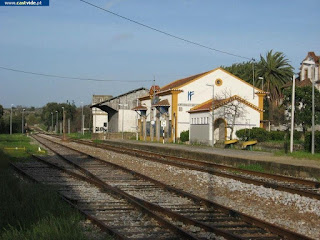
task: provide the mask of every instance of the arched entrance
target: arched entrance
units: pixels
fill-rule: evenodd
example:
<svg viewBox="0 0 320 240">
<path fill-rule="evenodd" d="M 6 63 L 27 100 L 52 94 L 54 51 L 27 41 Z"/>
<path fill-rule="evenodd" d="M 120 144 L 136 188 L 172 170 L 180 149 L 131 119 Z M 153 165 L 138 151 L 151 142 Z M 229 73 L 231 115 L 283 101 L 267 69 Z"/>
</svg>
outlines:
<svg viewBox="0 0 320 240">
<path fill-rule="evenodd" d="M 216 119 L 214 125 L 214 138 L 215 142 L 224 142 L 226 139 L 227 130 L 226 126 L 227 124 L 225 120 L 226 119 L 218 118 L 220 119 Z"/>
</svg>

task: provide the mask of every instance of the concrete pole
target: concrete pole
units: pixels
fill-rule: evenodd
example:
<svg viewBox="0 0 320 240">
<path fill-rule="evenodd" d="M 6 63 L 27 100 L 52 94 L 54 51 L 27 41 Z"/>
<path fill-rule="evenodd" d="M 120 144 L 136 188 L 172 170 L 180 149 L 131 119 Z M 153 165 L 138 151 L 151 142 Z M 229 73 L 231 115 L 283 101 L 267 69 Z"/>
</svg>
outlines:
<svg viewBox="0 0 320 240">
<path fill-rule="evenodd" d="M 253 68 L 253 100 L 255 97 L 255 92 L 254 88 L 255 82 L 255 73 L 254 75 L 255 70 L 254 66 L 255 62 L 255 59 L 253 59 L 252 68 L 253 66 L 252 70 Z"/>
<path fill-rule="evenodd" d="M 81 128 L 82 132 L 81 130 L 83 136 L 84 134 L 84 124 L 83 111 L 83 102 L 81 102 L 82 109 L 81 122 Z"/>
<path fill-rule="evenodd" d="M 68 119 L 68 134 L 70 134 L 70 131 L 71 123 L 70 119 Z"/>
<path fill-rule="evenodd" d="M 24 134 L 24 113 L 25 109 L 23 109 L 22 114 L 22 134 Z"/>
<path fill-rule="evenodd" d="M 124 104 L 122 107 L 122 139 L 124 139 Z"/>
<path fill-rule="evenodd" d="M 292 106 L 291 113 L 291 125 L 290 142 L 290 151 L 292 154 L 293 150 L 293 141 L 294 125 L 294 118 L 295 102 L 295 75 L 293 75 L 293 79 L 292 92 L 292 104 L 291 108 Z"/>
<path fill-rule="evenodd" d="M 11 108 L 10 121 L 10 135 L 12 135 L 12 115 L 13 109 L 12 111 L 13 104 L 11 104 Z"/>
<path fill-rule="evenodd" d="M 62 128 L 63 136 L 63 140 L 67 140 L 66 139 L 65 132 L 66 134 L 65 128 L 66 124 L 65 123 L 65 114 L 64 107 L 62 107 L 63 111 L 63 115 Z"/>
<path fill-rule="evenodd" d="M 58 134 L 58 111 L 56 111 L 56 134 Z"/>
<path fill-rule="evenodd" d="M 214 83 L 212 86 L 213 91 L 212 89 L 213 93 L 212 91 L 212 147 L 214 147 L 214 139 L 215 141 L 214 136 L 214 121 L 215 123 L 214 118 Z"/>
<path fill-rule="evenodd" d="M 312 134 L 311 149 L 311 153 L 314 154 L 315 148 L 315 101 L 314 97 L 315 93 L 314 90 L 315 92 L 315 83 L 316 69 L 316 65 L 314 65 L 314 78 L 312 82 Z"/>
<path fill-rule="evenodd" d="M 154 109 L 152 107 L 151 105 L 150 118 L 150 138 L 152 143 L 154 139 L 154 127 L 152 123 L 153 123 L 154 119 Z"/>
<path fill-rule="evenodd" d="M 137 111 L 136 118 L 136 139 L 138 142 L 139 138 L 139 131 L 138 133 L 139 129 L 139 122 L 138 117 L 138 113 Z M 137 98 L 137 102 L 136 106 L 139 106 L 139 101 Z"/>
<path fill-rule="evenodd" d="M 160 128 L 161 130 L 160 124 L 160 120 L 159 118 L 160 114 L 158 110 L 156 108 L 156 141 L 159 142 L 160 142 Z"/>
<path fill-rule="evenodd" d="M 212 124 L 211 122 L 212 128 L 212 139 L 211 146 L 214 147 L 214 84 L 211 85 L 207 84 L 207 86 L 211 86 L 212 88 Z"/>
<path fill-rule="evenodd" d="M 51 114 L 52 120 L 51 118 L 52 122 L 51 130 L 53 133 L 53 112 L 51 112 Z"/>
</svg>

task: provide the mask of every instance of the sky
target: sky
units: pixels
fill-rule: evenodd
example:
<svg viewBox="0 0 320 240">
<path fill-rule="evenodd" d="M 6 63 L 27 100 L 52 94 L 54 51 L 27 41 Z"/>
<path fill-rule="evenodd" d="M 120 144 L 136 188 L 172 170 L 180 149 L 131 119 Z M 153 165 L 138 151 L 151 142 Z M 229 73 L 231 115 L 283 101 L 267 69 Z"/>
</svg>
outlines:
<svg viewBox="0 0 320 240">
<path fill-rule="evenodd" d="M 215 49 L 244 57 L 238 57 L 200 47 L 171 37 L 118 17 L 100 9 L 91 6 L 79 0 L 50 0 L 50 6 L 34 7 L 10 7 L 0 6 L 0 67 L 30 72 L 79 78 L 101 79 L 110 81 L 99 82 L 40 76 L 5 70 L 0 68 L 0 104 L 7 108 L 13 105 L 41 107 L 50 102 L 74 102 L 78 106 L 91 103 L 93 94 L 116 96 L 139 87 L 151 88 L 154 79 L 157 86 L 163 86 L 175 80 L 211 70 L 221 66 L 227 66 L 254 58 L 258 60 L 270 50 L 283 52 L 297 73 L 302 61 L 310 50 L 320 56 L 319 41 L 320 37 L 319 18 L 320 0 L 314 0 L 160 0 L 85 0 L 91 3 L 125 17 L 165 32 Z"/>
</svg>

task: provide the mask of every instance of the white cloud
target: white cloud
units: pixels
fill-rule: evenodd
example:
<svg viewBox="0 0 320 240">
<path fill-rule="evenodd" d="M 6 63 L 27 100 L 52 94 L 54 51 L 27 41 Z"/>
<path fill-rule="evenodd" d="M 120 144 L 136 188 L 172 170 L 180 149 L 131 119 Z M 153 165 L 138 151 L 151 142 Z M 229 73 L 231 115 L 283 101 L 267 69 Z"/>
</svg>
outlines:
<svg viewBox="0 0 320 240">
<path fill-rule="evenodd" d="M 118 3 L 124 0 L 110 0 L 110 2 L 109 0 L 105 6 L 106 9 L 109 9 Z"/>
</svg>

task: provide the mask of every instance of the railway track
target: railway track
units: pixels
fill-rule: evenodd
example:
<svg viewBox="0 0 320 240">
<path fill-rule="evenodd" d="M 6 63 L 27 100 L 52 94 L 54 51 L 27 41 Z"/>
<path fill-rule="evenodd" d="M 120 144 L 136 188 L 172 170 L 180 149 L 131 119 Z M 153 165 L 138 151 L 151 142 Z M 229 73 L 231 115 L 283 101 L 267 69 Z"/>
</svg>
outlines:
<svg viewBox="0 0 320 240">
<path fill-rule="evenodd" d="M 62 167 L 70 170 L 70 164 L 75 170 L 79 171 L 103 185 L 104 184 L 115 187 L 120 191 L 134 199 L 142 205 L 147 207 L 155 214 L 174 220 L 174 225 L 179 228 L 183 228 L 184 231 L 190 232 L 200 239 L 208 239 L 212 238 L 212 234 L 222 236 L 227 239 L 309 239 L 309 238 L 254 218 L 248 216 L 210 201 L 179 190 L 127 169 L 119 166 L 88 155 L 84 153 L 50 141 L 41 137 L 37 136 L 37 140 L 48 147 L 67 162 L 58 164 Z"/>
<path fill-rule="evenodd" d="M 37 182 L 53 185 L 57 188 L 60 195 L 70 204 L 77 209 L 102 229 L 112 235 L 117 239 L 199 239 L 194 235 L 185 231 L 181 228 L 177 227 L 161 216 L 152 212 L 129 196 L 124 195 L 115 188 L 105 185 L 101 185 L 93 179 L 87 177 L 82 174 L 75 173 L 69 168 L 68 170 L 40 158 L 37 158 L 41 161 L 24 163 L 14 163 L 12 165 L 16 170 Z"/>
<path fill-rule="evenodd" d="M 207 161 L 202 161 L 177 157 L 170 156 L 147 151 L 116 146 L 106 143 L 101 144 L 80 140 L 72 140 L 72 141 L 86 145 L 130 155 L 140 157 L 150 161 L 163 163 L 187 169 L 195 170 L 212 174 L 218 176 L 234 179 L 246 183 L 262 186 L 303 196 L 320 200 L 320 182 L 285 176 L 241 169 L 234 167 L 218 164 Z"/>
</svg>

